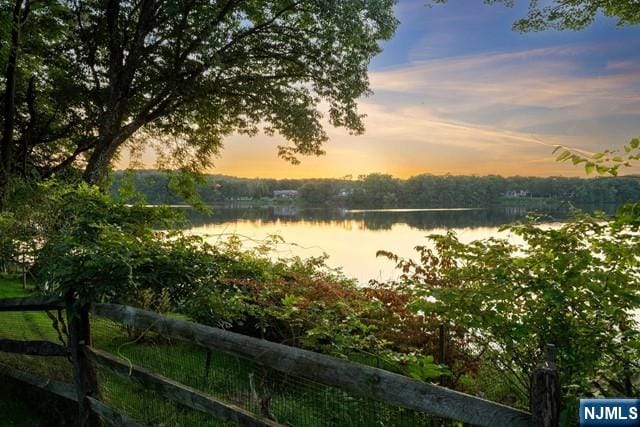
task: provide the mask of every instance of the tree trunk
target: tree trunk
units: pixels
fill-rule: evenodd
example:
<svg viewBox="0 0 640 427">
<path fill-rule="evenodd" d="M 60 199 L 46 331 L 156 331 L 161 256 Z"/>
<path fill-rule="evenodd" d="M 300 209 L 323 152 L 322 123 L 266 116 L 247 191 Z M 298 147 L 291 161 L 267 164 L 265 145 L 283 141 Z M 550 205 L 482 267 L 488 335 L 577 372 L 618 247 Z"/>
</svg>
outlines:
<svg viewBox="0 0 640 427">
<path fill-rule="evenodd" d="M 29 116 L 29 122 L 27 127 L 22 136 L 21 141 L 20 154 L 16 158 L 16 164 L 20 164 L 20 172 L 22 177 L 26 178 L 28 174 L 27 167 L 27 163 L 29 155 L 33 142 L 35 130 L 37 123 L 36 99 L 35 76 L 33 74 L 29 80 L 26 96 L 26 99 Z"/>
<path fill-rule="evenodd" d="M 98 144 L 91 154 L 83 175 L 84 181 L 91 185 L 101 185 L 106 177 L 108 169 L 119 144 L 114 144 L 113 140 L 109 139 Z"/>
<path fill-rule="evenodd" d="M 130 124 L 122 127 L 121 120 L 112 116 L 106 118 L 101 127 L 102 131 L 97 143 L 89 158 L 87 165 L 83 174 L 83 180 L 92 185 L 100 185 L 104 183 L 109 167 L 118 149 L 140 126 L 139 124 L 134 125 Z"/>
<path fill-rule="evenodd" d="M 14 5 L 12 17 L 11 40 L 9 50 L 7 65 L 5 72 L 5 86 L 2 137 L 0 139 L 0 207 L 7 188 L 12 173 L 14 157 L 14 140 L 16 84 L 17 61 L 20 45 L 20 35 L 21 25 L 29 9 L 23 11 L 24 0 L 16 0 Z"/>
</svg>

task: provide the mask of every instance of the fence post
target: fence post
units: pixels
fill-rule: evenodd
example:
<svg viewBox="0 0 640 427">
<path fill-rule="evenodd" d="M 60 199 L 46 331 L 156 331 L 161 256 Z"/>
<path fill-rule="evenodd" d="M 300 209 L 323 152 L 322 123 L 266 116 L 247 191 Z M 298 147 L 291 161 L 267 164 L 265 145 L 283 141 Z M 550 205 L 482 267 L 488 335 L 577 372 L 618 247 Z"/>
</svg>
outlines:
<svg viewBox="0 0 640 427">
<path fill-rule="evenodd" d="M 548 344 L 546 358 L 538 364 L 533 372 L 531 380 L 531 392 L 530 401 L 532 417 L 532 425 L 535 427 L 555 427 L 559 425 L 559 419 L 561 400 L 560 387 L 559 378 L 555 363 L 556 348 L 553 344 Z"/>
<path fill-rule="evenodd" d="M 73 365 L 75 385 L 77 391 L 79 410 L 79 421 L 78 425 L 82 427 L 94 427 L 101 426 L 100 417 L 91 410 L 90 403 L 87 397 L 98 398 L 98 387 L 96 369 L 93 360 L 87 356 L 84 346 L 91 345 L 89 319 L 89 311 L 87 306 L 79 307 L 74 307 L 75 300 L 72 295 L 68 295 L 66 299 L 69 330 L 69 344 Z"/>
</svg>

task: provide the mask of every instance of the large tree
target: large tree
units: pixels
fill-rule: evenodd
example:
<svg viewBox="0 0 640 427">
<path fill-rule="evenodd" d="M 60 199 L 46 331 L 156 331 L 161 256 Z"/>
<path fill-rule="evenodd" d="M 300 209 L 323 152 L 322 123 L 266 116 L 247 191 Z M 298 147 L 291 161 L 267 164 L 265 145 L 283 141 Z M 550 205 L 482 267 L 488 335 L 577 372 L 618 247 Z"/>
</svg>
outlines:
<svg viewBox="0 0 640 427">
<path fill-rule="evenodd" d="M 2 151 L 2 162 L 11 175 L 25 168 L 43 178 L 72 166 L 83 169 L 83 178 L 90 183 L 100 183 L 114 158 L 127 141 L 153 141 L 164 145 L 175 165 L 197 168 L 208 165 L 212 155 L 220 149 L 223 137 L 233 132 L 252 134 L 260 130 L 283 135 L 290 144 L 279 148 L 280 155 L 294 162 L 297 154 L 320 154 L 326 138 L 322 118 L 325 112 L 330 123 L 358 133 L 363 131 L 362 117 L 357 108 L 357 99 L 369 93 L 367 66 L 374 55 L 380 52 L 379 42 L 392 36 L 397 23 L 392 11 L 395 0 L 62 0 L 56 1 L 0 0 L 2 27 L 19 32 L 21 42 L 3 43 L 0 58 L 3 71 L 14 70 L 14 84 L 7 76 L 3 80 L 3 147 L 13 147 L 11 153 L 18 153 L 19 141 L 25 146 L 21 167 L 15 154 L 8 156 Z M 41 24 L 47 19 L 52 20 L 45 31 Z M 25 30 L 30 18 L 35 29 Z"/>
</svg>

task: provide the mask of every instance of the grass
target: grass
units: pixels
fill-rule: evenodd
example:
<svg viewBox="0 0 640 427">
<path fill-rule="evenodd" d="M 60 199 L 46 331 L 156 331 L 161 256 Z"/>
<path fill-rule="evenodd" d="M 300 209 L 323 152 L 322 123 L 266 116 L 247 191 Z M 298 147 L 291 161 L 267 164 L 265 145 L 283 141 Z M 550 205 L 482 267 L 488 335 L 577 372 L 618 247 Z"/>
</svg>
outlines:
<svg viewBox="0 0 640 427">
<path fill-rule="evenodd" d="M 20 427 L 69 425 L 73 423 L 72 419 L 75 413 L 75 406 L 56 396 L 8 378 L 3 378 L 0 382 L 0 414 L 2 414 L 2 426 Z M 22 289 L 22 284 L 20 280 L 0 276 L 0 298 L 11 298 L 28 296 L 31 291 Z M 2 354 L 0 361 L 18 367 L 22 366 L 39 365 L 42 369 L 46 366 L 40 358 L 7 354 Z M 16 314 L 0 313 L 3 322 L 0 328 L 0 336 L 7 339 L 12 335 L 17 335 L 16 331 L 11 331 L 16 324 L 8 320 L 16 320 Z M 32 313 L 22 313 L 32 319 L 26 324 L 31 324 L 32 328 L 24 334 L 30 336 L 36 336 L 35 332 L 41 329 L 45 321 L 41 315 Z M 47 366 L 47 373 L 51 371 Z"/>
<path fill-rule="evenodd" d="M 128 329 L 109 320 L 93 317 L 91 322 L 93 345 L 131 362 L 225 401 L 260 414 L 266 400 L 270 412 L 282 423 L 296 426 L 337 425 L 360 426 L 398 426 L 441 425 L 439 419 L 367 399 L 351 396 L 339 390 L 299 378 L 295 378 L 258 366 L 251 362 L 222 352 L 210 352 L 194 344 L 167 339 L 154 334 Z M 176 405 L 151 391 L 143 389 L 132 381 L 118 377 L 107 371 L 98 370 L 102 398 L 119 411 L 145 424 L 173 426 L 219 426 L 224 424 L 196 411 Z M 51 325 L 51 320 L 44 312 L 17 312 L 13 313 L 0 313 L 0 337 L 15 339 L 44 339 L 58 343 L 58 334 Z M 68 382 L 72 381 L 71 366 L 66 359 L 4 354 L 0 353 L 0 362 L 46 377 Z M 0 277 L 0 298 L 19 297 L 28 295 L 19 281 Z M 16 413 L 19 420 L 30 420 L 20 402 L 13 402 L 7 394 L 0 394 L 0 413 Z M 26 425 L 43 425 L 31 420 Z"/>
<path fill-rule="evenodd" d="M 15 277 L 0 275 L 0 298 L 10 298 L 23 297 L 28 296 L 33 291 L 29 289 L 24 290 L 21 280 L 15 278 Z"/>
</svg>

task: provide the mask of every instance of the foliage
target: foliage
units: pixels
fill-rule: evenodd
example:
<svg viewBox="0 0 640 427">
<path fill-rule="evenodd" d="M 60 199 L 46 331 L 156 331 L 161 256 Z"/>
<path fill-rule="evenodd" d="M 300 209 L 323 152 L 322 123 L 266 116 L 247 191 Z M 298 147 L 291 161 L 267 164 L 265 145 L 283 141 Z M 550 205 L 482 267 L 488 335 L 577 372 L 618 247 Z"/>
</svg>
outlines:
<svg viewBox="0 0 640 427">
<path fill-rule="evenodd" d="M 563 225 L 543 226 L 529 223 L 508 227 L 509 231 L 520 237 L 524 243 L 516 244 L 496 238 L 464 244 L 460 243 L 454 233 L 429 236 L 435 247 L 418 246 L 419 260 L 406 260 L 387 253 L 382 254 L 395 260 L 402 272 L 400 283 L 415 290 L 414 309 L 437 316 L 444 322 L 461 329 L 483 359 L 495 365 L 502 379 L 522 403 L 527 401 L 529 386 L 528 375 L 543 355 L 542 350 L 547 343 L 556 344 L 558 351 L 558 365 L 563 391 L 567 405 L 573 404 L 578 396 L 637 396 L 640 377 L 640 329 L 635 317 L 640 307 L 640 279 L 638 267 L 640 238 L 637 233 L 637 226 L 600 216 L 581 215 Z"/>
<path fill-rule="evenodd" d="M 186 311 L 191 317 L 200 322 L 275 341 L 331 353 L 345 353 L 352 347 L 373 350 L 378 343 L 371 327 L 362 323 L 360 317 L 369 310 L 375 309 L 352 282 L 327 270 L 322 257 L 304 260 L 297 258 L 272 262 L 265 254 L 252 251 L 242 251 L 233 243 L 222 249 L 227 258 L 221 265 L 219 280 L 201 288 L 186 304 Z"/>
<path fill-rule="evenodd" d="M 440 327 L 444 325 L 441 318 L 435 313 L 414 310 L 415 300 L 420 297 L 413 286 L 406 286 L 402 283 L 380 282 L 372 280 L 363 290 L 366 298 L 379 304 L 382 309 L 377 310 L 369 315 L 369 322 L 376 326 L 376 336 L 388 343 L 388 347 L 396 354 L 395 360 L 402 365 L 413 362 L 412 370 L 421 365 L 415 358 L 430 357 L 433 364 L 433 355 L 440 355 Z M 446 340 L 445 359 L 437 361 L 442 365 L 446 366 L 447 386 L 467 390 L 461 380 L 464 375 L 475 374 L 479 367 L 478 358 L 474 353 L 465 335 L 465 330 L 454 325 L 450 325 L 445 331 Z"/>
<path fill-rule="evenodd" d="M 0 214 L 0 270 L 3 272 L 7 272 L 15 261 L 19 259 L 17 248 L 18 245 L 15 242 L 15 237 L 17 234 L 15 230 L 15 219 L 5 214 Z"/>
<path fill-rule="evenodd" d="M 65 41 L 72 37 L 66 24 L 72 18 L 63 4 L 57 1 L 46 2 L 22 0 L 0 1 L 0 62 L 2 73 L 0 89 L 0 104 L 2 111 L 0 122 L 2 133 L 0 140 L 0 197 L 4 196 L 14 177 L 31 178 L 37 175 L 48 176 L 61 162 L 60 157 L 70 154 L 70 135 L 86 135 L 83 120 L 84 94 L 77 78 L 82 69 L 76 58 L 58 54 L 67 47 Z"/>
<path fill-rule="evenodd" d="M 299 190 L 299 199 L 305 204 L 311 206 L 317 206 L 334 205 L 340 202 L 338 201 L 340 188 L 338 183 L 334 180 L 310 180 L 302 185 Z"/>
<path fill-rule="evenodd" d="M 539 199 L 550 199 L 558 204 L 564 201 L 577 204 L 619 204 L 640 198 L 640 178 L 635 176 L 589 179 L 562 177 L 547 177 L 455 176 L 417 175 L 404 180 L 381 174 L 372 174 L 360 177 L 356 180 L 340 179 L 254 179 L 215 175 L 205 176 L 203 183 L 196 186 L 197 195 L 204 204 L 232 204 L 246 200 L 254 203 L 263 199 L 272 200 L 274 190 L 298 190 L 297 202 L 303 206 L 341 206 L 353 208 L 413 207 L 427 208 L 488 206 L 513 203 L 530 198 Z M 133 173 L 114 173 L 112 195 L 122 194 L 123 187 L 132 196 L 129 200 L 135 203 L 141 200 L 141 194 L 147 203 L 162 204 L 176 204 L 185 202 L 178 196 L 168 190 L 170 178 L 158 171 L 137 171 Z M 528 197 L 514 198 L 505 198 L 508 191 L 524 191 Z M 131 194 L 131 188 L 135 188 L 138 194 Z"/>
<path fill-rule="evenodd" d="M 59 191 L 57 184 L 51 183 L 34 187 L 23 181 L 15 181 L 13 186 L 12 193 L 5 201 L 5 211 L 0 214 L 0 260 L 6 270 L 18 266 L 23 275 L 23 280 L 26 284 L 27 275 L 34 264 L 38 253 L 48 236 L 56 227 L 54 200 Z"/>
<path fill-rule="evenodd" d="M 178 300 L 188 294 L 190 286 L 197 286 L 216 269 L 211 260 L 211 255 L 198 239 L 155 230 L 178 225 L 180 219 L 175 211 L 164 208 L 148 208 L 141 205 L 128 206 L 112 199 L 97 188 L 82 184 L 73 187 L 54 180 L 44 183 L 22 186 L 10 196 L 11 211 L 4 214 L 2 224 L 9 224 L 22 233 L 2 237 L 6 247 L 15 252 L 28 244 L 31 249 L 25 262 L 42 291 L 63 295 L 69 292 L 77 293 L 82 302 L 117 298 L 122 301 L 139 300 L 142 290 L 149 289 L 161 296 L 167 291 L 172 299 Z"/>
<path fill-rule="evenodd" d="M 401 195 L 400 181 L 389 175 L 383 174 L 370 174 L 368 175 L 359 177 L 358 184 L 349 196 L 351 203 L 357 206 L 365 206 L 392 207 L 397 205 Z"/>
<path fill-rule="evenodd" d="M 197 321 L 296 346 L 347 357 L 356 354 L 367 362 L 383 357 L 391 368 L 420 379 L 429 379 L 447 372 L 427 352 L 433 348 L 409 342 L 403 345 L 400 334 L 382 333 L 398 342 L 388 342 L 378 336 L 378 330 L 399 327 L 385 312 L 386 297 L 381 293 L 375 298 L 339 272 L 327 268 L 324 257 L 305 259 L 296 258 L 272 260 L 272 250 L 282 240 L 275 236 L 249 252 L 243 249 L 237 237 L 213 247 L 196 238 L 177 232 L 157 231 L 175 224 L 175 215 L 168 209 L 126 205 L 86 184 L 72 186 L 52 181 L 32 187 L 26 186 L 18 199 L 42 206 L 44 211 L 33 209 L 34 241 L 38 242 L 30 267 L 40 292 L 59 295 L 76 294 L 79 304 L 98 301 L 116 301 L 162 312 L 183 312 Z M 413 324 L 417 331 L 411 333 L 415 337 L 422 333 L 420 318 L 416 317 Z M 130 329 L 130 337 L 137 337 L 140 331 Z M 22 207 L 14 200 L 17 212 Z"/>
<path fill-rule="evenodd" d="M 581 30 L 592 24 L 600 12 L 605 16 L 615 18 L 619 26 L 636 25 L 640 23 L 640 9 L 636 0 L 554 0 L 546 2 L 540 2 L 536 0 L 529 0 L 529 4 L 527 16 L 516 21 L 513 25 L 514 30 L 523 32 L 540 31 L 551 29 L 560 30 Z M 510 8 L 515 4 L 517 0 L 483 0 L 489 4 L 502 3 Z M 449 0 L 432 0 L 433 3 L 445 3 Z"/>
<path fill-rule="evenodd" d="M 83 179 L 93 184 L 101 183 L 111 162 L 125 145 L 139 153 L 142 149 L 157 148 L 161 166 L 193 172 L 206 167 L 222 145 L 224 137 L 234 132 L 252 135 L 260 131 L 282 135 L 289 144 L 279 147 L 280 156 L 296 163 L 296 155 L 321 155 L 323 142 L 327 139 L 322 120 L 325 111 L 329 123 L 358 134 L 363 131 L 362 116 L 357 109 L 357 99 L 370 92 L 367 70 L 370 61 L 381 49 L 379 42 L 393 36 L 397 23 L 393 13 L 394 0 L 297 1 L 271 0 L 198 2 L 179 0 L 146 0 L 136 3 L 121 0 L 49 1 L 1 0 L 0 5 L 2 40 L 8 40 L 12 28 L 21 36 L 0 48 L 0 69 L 11 71 L 11 79 L 3 78 L 2 99 L 10 101 L 0 121 L 9 130 L 1 145 L 11 147 L 12 156 L 3 157 L 9 170 L 22 176 L 40 178 L 75 167 L 84 170 Z M 14 20 L 16 6 L 22 20 Z"/>
<path fill-rule="evenodd" d="M 528 394 L 528 374 L 540 357 L 541 345 L 550 341 L 559 347 L 559 364 L 568 405 L 578 395 L 632 394 L 637 386 L 638 328 L 629 312 L 639 307 L 637 264 L 639 218 L 637 206 L 629 205 L 614 219 L 582 216 L 560 227 L 540 227 L 530 223 L 511 228 L 527 245 L 515 245 L 498 239 L 463 245 L 452 234 L 435 237 L 436 249 L 421 247 L 419 261 L 406 261 L 385 253 L 398 262 L 402 275 L 397 283 L 375 283 L 363 288 L 326 266 L 325 258 L 299 259 L 273 259 L 273 248 L 280 241 L 276 236 L 251 251 L 244 250 L 236 237 L 214 247 L 180 233 L 158 231 L 174 224 L 171 210 L 124 204 L 88 185 L 70 186 L 54 181 L 20 190 L 18 199 L 39 207 L 28 216 L 37 244 L 32 266 L 40 290 L 57 294 L 76 293 L 81 301 L 116 300 L 160 311 L 180 311 L 196 321 L 271 340 L 375 364 L 427 381 L 446 374 L 451 387 L 477 392 L 494 376 L 504 382 L 493 397 L 525 406 Z M 436 363 L 439 323 L 448 325 L 447 356 L 443 364 Z M 15 201 L 15 213 L 25 208 Z"/>
<path fill-rule="evenodd" d="M 513 27 L 519 31 L 540 31 L 548 29 L 565 30 L 579 30 L 591 25 L 600 13 L 606 16 L 615 18 L 619 26 L 636 25 L 640 23 L 640 8 L 635 0 L 556 0 L 541 7 L 538 1 L 531 0 L 527 17 L 516 22 Z M 508 4 L 512 0 L 507 0 Z"/>
<path fill-rule="evenodd" d="M 595 171 L 600 175 L 610 175 L 617 176 L 621 167 L 631 167 L 634 162 L 640 159 L 640 138 L 633 138 L 628 145 L 624 145 L 624 155 L 617 150 L 612 150 L 608 149 L 601 152 L 590 154 L 586 154 L 578 150 L 557 146 L 553 153 L 560 152 L 555 160 L 563 162 L 570 161 L 575 165 L 584 164 L 586 174 L 590 174 Z"/>
<path fill-rule="evenodd" d="M 230 402 L 257 414 L 269 412 L 283 425 L 307 426 L 330 425 L 370 426 L 375 425 L 411 426 L 420 425 L 441 425 L 441 418 L 354 395 L 334 387 L 330 387 L 289 374 L 267 369 L 249 360 L 226 352 L 211 350 L 187 341 L 170 339 L 146 330 L 143 338 L 135 331 L 97 316 L 91 318 L 92 345 L 137 365 L 220 400 Z M 99 376 L 101 398 L 108 401 L 111 407 L 145 425 L 157 425 L 159 420 L 173 427 L 225 425 L 205 414 L 183 408 L 132 381 L 101 369 Z M 0 335 L 17 339 L 46 339 L 57 341 L 55 330 L 51 326 L 51 319 L 43 312 L 22 312 L 12 316 L 12 321 L 0 323 Z M 0 409 L 15 410 L 17 413 L 2 413 L 5 420 L 16 420 L 16 426 L 43 425 L 39 412 L 56 403 L 42 398 L 36 405 L 28 397 L 41 399 L 39 395 L 23 396 L 13 383 L 1 382 L 0 389 L 3 397 L 11 395 L 18 398 L 17 402 L 4 402 L 0 398 Z M 0 353 L 1 362 L 37 375 L 66 382 L 73 382 L 73 373 L 65 359 L 56 364 L 53 358 L 12 357 L 9 353 Z M 28 296 L 19 283 L 7 282 L 0 277 L 0 297 Z M 58 411 L 66 407 L 61 403 L 55 408 L 49 407 L 49 420 L 52 426 L 73 425 L 72 421 L 62 422 Z M 77 406 L 68 401 L 72 416 Z M 169 317 L 176 317 L 176 313 L 168 313 Z M 31 404 L 21 406 L 22 400 Z M 24 412 L 28 406 L 32 412 Z"/>
<path fill-rule="evenodd" d="M 150 289 L 162 298 L 162 291 L 167 291 L 172 301 L 178 302 L 187 296 L 193 288 L 199 286 L 215 273 L 215 265 L 209 252 L 202 248 L 200 239 L 154 230 L 176 215 L 165 209 L 128 206 L 113 201 L 95 189 L 83 185 L 76 191 L 66 194 L 60 199 L 62 206 L 58 213 L 60 229 L 49 236 L 39 255 L 36 267 L 36 274 L 43 289 L 50 293 L 64 294 L 68 292 L 75 292 L 82 302 L 103 300 L 140 301 L 140 291 Z"/>
<path fill-rule="evenodd" d="M 184 304 L 183 311 L 198 322 L 227 329 L 244 334 L 377 365 L 384 362 L 384 367 L 423 380 L 430 380 L 449 373 L 446 367 L 435 362 L 432 354 L 434 338 L 437 334 L 437 326 L 431 329 L 421 316 L 413 316 L 411 321 L 405 323 L 396 316 L 401 312 L 389 304 L 393 296 L 359 287 L 352 281 L 326 266 L 324 257 L 305 259 L 295 258 L 272 261 L 268 256 L 273 248 L 273 242 L 255 251 L 244 251 L 234 238 L 218 249 L 225 258 L 219 258 L 220 275 L 217 281 L 199 288 Z M 396 332 L 398 327 L 406 327 L 404 335 Z"/>
</svg>

